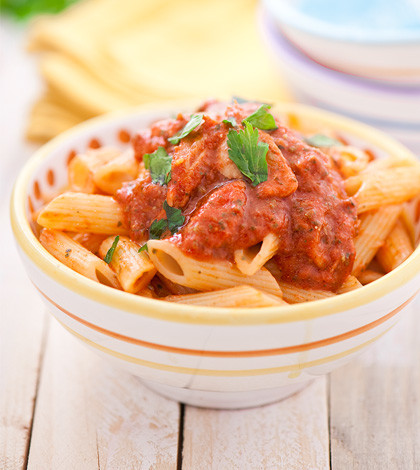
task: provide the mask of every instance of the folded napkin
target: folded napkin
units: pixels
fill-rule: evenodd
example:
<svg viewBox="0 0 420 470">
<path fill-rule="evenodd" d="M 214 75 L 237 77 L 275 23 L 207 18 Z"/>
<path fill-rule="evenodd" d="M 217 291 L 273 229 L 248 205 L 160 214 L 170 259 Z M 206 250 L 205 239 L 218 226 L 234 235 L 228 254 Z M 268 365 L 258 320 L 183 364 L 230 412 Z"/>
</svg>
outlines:
<svg viewBox="0 0 420 470">
<path fill-rule="evenodd" d="M 30 116 L 27 135 L 30 140 L 45 141 L 69 127 L 90 117 L 113 110 L 140 104 L 173 99 L 239 96 L 267 101 L 286 100 L 291 98 L 284 85 L 280 82 L 260 39 L 256 27 L 256 0 L 180 0 L 176 2 L 169 0 L 84 0 L 58 15 L 38 18 L 29 32 L 29 50 L 40 54 L 40 71 L 46 86 L 46 93 L 35 103 Z"/>
</svg>

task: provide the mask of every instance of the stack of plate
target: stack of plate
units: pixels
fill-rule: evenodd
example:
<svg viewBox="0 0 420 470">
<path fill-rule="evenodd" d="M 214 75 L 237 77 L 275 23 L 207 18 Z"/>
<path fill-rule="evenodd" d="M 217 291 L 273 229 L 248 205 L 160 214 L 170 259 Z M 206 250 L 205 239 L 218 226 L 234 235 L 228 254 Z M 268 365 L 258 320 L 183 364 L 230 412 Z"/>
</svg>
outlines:
<svg viewBox="0 0 420 470">
<path fill-rule="evenodd" d="M 282 75 L 289 83 L 298 100 L 353 117 L 383 130 L 400 140 L 420 155 L 420 2 L 416 0 L 401 0 L 397 3 L 391 0 L 353 0 L 349 2 L 339 2 L 335 0 L 264 0 L 260 18 L 261 30 L 268 46 L 281 68 Z"/>
</svg>

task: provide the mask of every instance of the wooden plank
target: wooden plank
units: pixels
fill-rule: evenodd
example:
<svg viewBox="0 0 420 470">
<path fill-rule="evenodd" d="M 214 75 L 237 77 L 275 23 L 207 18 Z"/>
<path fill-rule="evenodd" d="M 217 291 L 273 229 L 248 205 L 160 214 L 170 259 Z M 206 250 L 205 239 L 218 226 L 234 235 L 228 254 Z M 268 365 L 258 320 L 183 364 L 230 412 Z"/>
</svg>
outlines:
<svg viewBox="0 0 420 470">
<path fill-rule="evenodd" d="M 0 466 L 1 470 L 15 470 L 24 468 L 26 460 L 39 372 L 42 347 L 42 339 L 45 322 L 44 309 L 37 295 L 27 279 L 17 258 L 17 254 L 13 248 L 3 251 L 1 268 L 5 268 L 5 275 L 0 278 L 1 287 L 0 344 Z M 7 245 L 0 245 L 11 247 L 11 235 L 7 232 Z M 0 220 L 1 227 L 7 227 L 2 213 Z M 13 255 L 6 254 L 7 250 Z"/>
<path fill-rule="evenodd" d="M 420 469 L 420 324 L 418 316 L 420 312 L 420 302 L 416 301 L 414 314 L 407 314 L 389 333 L 362 356 L 350 364 L 332 373 L 330 389 L 331 401 L 331 456 L 333 469 L 368 469 L 372 470 L 401 469 Z"/>
<path fill-rule="evenodd" d="M 177 464 L 177 453 L 179 422 L 179 405 L 146 389 L 137 378 L 121 370 L 111 367 L 107 361 L 97 356 L 74 338 L 53 319 L 49 335 L 40 384 L 34 421 L 28 468 L 32 470 L 57 469 L 80 469 L 87 470 L 100 468 L 119 469 L 175 469 Z"/>
<path fill-rule="evenodd" d="M 280 402 L 262 407 L 245 410 L 215 410 L 186 407 L 183 450 L 182 468 L 186 470 L 193 469 L 238 470 L 251 469 L 300 470 L 305 469 L 324 470 L 329 468 L 329 447 L 326 379 L 323 377 L 315 381 L 299 393 Z"/>
<path fill-rule="evenodd" d="M 0 283 L 0 435 L 0 469 L 5 470 L 15 470 L 24 468 L 27 456 L 27 451 L 30 435 L 42 350 L 42 341 L 46 323 L 46 319 L 42 302 L 26 275 L 25 271 L 17 253 L 9 221 L 9 198 L 4 196 L 0 198 L 0 234 L 1 260 Z M 10 180 L 6 187 L 2 186 L 2 190 L 10 189 Z M 3 164 L 0 164 L 0 174 L 4 169 Z"/>
</svg>

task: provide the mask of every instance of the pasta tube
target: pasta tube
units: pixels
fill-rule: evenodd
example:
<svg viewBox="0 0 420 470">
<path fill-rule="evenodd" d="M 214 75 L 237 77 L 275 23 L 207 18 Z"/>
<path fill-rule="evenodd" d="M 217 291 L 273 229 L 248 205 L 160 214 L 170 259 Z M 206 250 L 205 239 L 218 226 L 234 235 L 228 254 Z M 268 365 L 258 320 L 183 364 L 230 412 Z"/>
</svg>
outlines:
<svg viewBox="0 0 420 470">
<path fill-rule="evenodd" d="M 418 194 L 420 186 L 420 165 L 413 165 L 411 166 L 400 167 L 374 172 L 376 173 L 369 173 L 363 181 L 359 189 L 354 196 L 358 209 L 358 213 L 366 212 L 391 204 L 396 204 L 408 201 Z"/>
<path fill-rule="evenodd" d="M 107 234 L 117 234 L 124 235 L 128 233 L 123 221 L 124 220 L 122 210 L 118 203 L 110 196 L 106 196 L 80 193 L 66 192 L 55 198 L 39 213 L 37 221 L 41 226 L 52 229 L 79 232 L 87 232 Z"/>
<path fill-rule="evenodd" d="M 109 263 L 110 268 L 115 272 L 120 283 L 124 291 L 132 293 L 136 293 L 145 288 L 156 273 L 156 269 L 150 260 L 148 254 L 144 251 L 138 253 L 139 245 L 132 241 L 126 237 L 120 237 L 115 249 L 111 260 Z M 115 237 L 112 236 L 105 239 L 99 247 L 99 257 L 104 258 L 114 242 Z"/>
<path fill-rule="evenodd" d="M 268 234 L 263 240 L 261 244 L 254 247 L 250 247 L 249 249 L 245 249 L 235 250 L 234 257 L 237 268 L 243 273 L 249 276 L 254 274 L 263 267 L 266 262 L 271 259 L 278 249 L 280 243 L 278 237 L 273 234 Z"/>
<path fill-rule="evenodd" d="M 409 236 L 404 226 L 400 220 L 397 220 L 396 224 L 385 240 L 384 244 L 379 249 L 376 255 L 377 260 L 385 272 L 390 272 L 406 260 L 414 250 Z"/>
<path fill-rule="evenodd" d="M 413 246 L 416 246 L 420 241 L 420 196 L 417 196 L 412 200 L 404 204 L 403 209 L 401 214 L 401 218 L 410 237 Z"/>
<path fill-rule="evenodd" d="M 120 188 L 124 182 L 131 181 L 137 177 L 139 164 L 134 157 L 134 153 L 131 151 L 127 151 L 103 165 L 93 171 L 93 182 L 99 189 L 108 194 L 114 194 Z"/>
<path fill-rule="evenodd" d="M 282 293 L 280 288 L 274 277 L 264 268 L 260 269 L 258 272 L 251 276 L 246 276 L 230 263 L 221 261 L 217 262 L 199 261 L 186 256 L 177 246 L 167 240 L 149 240 L 148 245 L 149 255 L 157 270 L 172 282 L 199 290 L 207 291 L 232 287 L 239 285 L 250 285 L 258 289 L 276 296 L 281 297 Z"/>
<path fill-rule="evenodd" d="M 392 169 L 398 167 L 402 167 L 413 166 L 413 162 L 411 159 L 390 157 L 388 158 L 383 158 L 375 160 L 368 164 L 366 168 L 355 175 L 348 177 L 344 182 L 345 188 L 348 194 L 352 196 L 359 190 L 364 181 L 366 181 L 370 176 L 380 171 Z"/>
<path fill-rule="evenodd" d="M 73 240 L 79 243 L 94 254 L 98 253 L 100 245 L 107 236 L 103 234 L 91 233 L 73 233 L 70 235 Z"/>
<path fill-rule="evenodd" d="M 93 178 L 95 170 L 116 158 L 121 152 L 120 150 L 109 147 L 105 147 L 99 149 L 91 150 L 83 154 L 76 155 L 69 163 L 68 171 L 69 185 L 72 191 L 90 193 L 94 193 L 97 189 Z"/>
<path fill-rule="evenodd" d="M 370 269 L 366 269 L 359 274 L 358 278 L 362 285 L 365 285 L 377 280 L 383 276 L 384 274 L 374 270 Z"/>
<path fill-rule="evenodd" d="M 59 231 L 47 229 L 42 229 L 39 239 L 41 243 L 54 257 L 67 266 L 80 274 L 93 280 L 115 288 L 120 289 L 120 285 L 116 275 L 104 261 L 75 241 L 67 235 Z"/>
<path fill-rule="evenodd" d="M 375 211 L 362 215 L 359 229 L 359 233 L 355 239 L 354 246 L 355 244 L 356 254 L 352 274 L 357 277 L 362 270 L 365 269 L 372 260 L 378 250 L 382 245 L 395 224 L 401 211 L 401 205 L 389 205 L 381 208 Z"/>
<path fill-rule="evenodd" d="M 340 288 L 338 289 L 337 294 L 340 294 L 352 291 L 359 288 L 363 286 L 362 285 L 356 277 L 352 275 L 349 275 Z"/>
<path fill-rule="evenodd" d="M 291 303 L 299 303 L 309 301 L 318 300 L 334 296 L 336 295 L 333 292 L 321 290 L 317 290 L 302 288 L 293 285 L 285 282 L 279 281 L 279 285 L 283 293 L 283 298 L 286 302 Z"/>
<path fill-rule="evenodd" d="M 250 286 L 238 286 L 231 288 L 202 293 L 183 295 L 174 295 L 164 298 L 164 300 L 192 305 L 215 307 L 245 307 L 250 308 L 286 305 L 286 302 L 278 297 L 262 292 Z"/>
</svg>

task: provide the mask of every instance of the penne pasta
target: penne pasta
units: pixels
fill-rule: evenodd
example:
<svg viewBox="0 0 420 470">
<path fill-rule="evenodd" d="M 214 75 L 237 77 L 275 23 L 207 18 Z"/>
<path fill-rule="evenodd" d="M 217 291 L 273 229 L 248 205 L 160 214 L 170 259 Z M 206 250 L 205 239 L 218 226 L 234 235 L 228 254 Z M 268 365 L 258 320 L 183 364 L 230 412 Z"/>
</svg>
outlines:
<svg viewBox="0 0 420 470">
<path fill-rule="evenodd" d="M 363 269 L 365 269 L 375 256 L 378 249 L 382 246 L 395 224 L 402 209 L 401 205 L 389 205 L 381 208 L 375 211 L 362 215 L 358 234 L 355 240 L 356 257 L 354 262 L 352 274 L 357 277 Z"/>
<path fill-rule="evenodd" d="M 359 288 L 363 286 L 362 285 L 361 282 L 355 277 L 356 276 L 350 275 L 338 290 L 337 293 L 338 294 L 346 293 Z"/>
<path fill-rule="evenodd" d="M 251 276 L 247 276 L 238 270 L 235 266 L 228 262 L 217 262 L 199 261 L 188 257 L 175 245 L 167 240 L 150 240 L 148 244 L 149 256 L 159 272 L 174 283 L 200 290 L 206 291 L 220 289 L 242 285 L 250 285 L 258 289 L 282 298 L 282 292 L 275 278 L 264 268 L 260 269 L 258 272 Z"/>
<path fill-rule="evenodd" d="M 361 171 L 357 174 L 349 177 L 344 181 L 345 188 L 348 195 L 352 196 L 359 190 L 361 186 L 364 181 L 369 178 L 369 175 L 373 175 L 379 171 L 392 169 L 393 168 L 400 167 L 413 166 L 412 160 L 392 157 L 387 157 L 389 158 L 384 158 L 373 161 L 367 165 L 365 169 Z"/>
<path fill-rule="evenodd" d="M 369 156 L 361 149 L 351 146 L 329 147 L 324 150 L 333 160 L 337 166 L 341 174 L 346 178 L 356 175 L 367 168 L 369 161 Z"/>
<path fill-rule="evenodd" d="M 40 235 L 39 239 L 42 245 L 58 260 L 70 268 L 88 278 L 101 283 L 115 288 L 120 289 L 120 285 L 116 275 L 104 261 L 75 241 L 70 237 L 62 232 L 48 229 L 43 229 Z"/>
<path fill-rule="evenodd" d="M 128 233 L 123 221 L 124 219 L 122 210 L 118 203 L 110 196 L 97 195 L 81 193 L 66 192 L 55 198 L 46 206 L 42 210 L 38 215 L 37 222 L 43 227 L 58 230 L 62 230 L 78 232 L 86 232 L 106 234 L 117 234 L 124 235 Z"/>
<path fill-rule="evenodd" d="M 114 194 L 121 187 L 124 182 L 131 181 L 137 177 L 139 164 L 134 157 L 134 153 L 129 150 L 119 155 L 115 158 L 103 165 L 102 165 L 93 171 L 93 182 L 100 190 L 108 194 Z"/>
<path fill-rule="evenodd" d="M 237 268 L 244 274 L 248 276 L 255 274 L 258 270 L 262 268 L 267 261 L 273 257 L 279 246 L 280 242 L 278 237 L 273 234 L 268 234 L 263 240 L 261 244 L 245 249 L 235 250 L 234 257 Z"/>
<path fill-rule="evenodd" d="M 142 297 L 150 298 L 155 299 L 153 298 L 157 298 L 152 289 L 148 286 L 139 291 L 136 295 L 138 295 Z"/>
<path fill-rule="evenodd" d="M 414 250 L 409 236 L 403 224 L 399 219 L 383 244 L 379 249 L 376 255 L 377 260 L 385 272 L 390 272 L 407 259 Z"/>
<path fill-rule="evenodd" d="M 404 224 L 407 231 L 414 247 L 420 242 L 420 196 L 417 196 L 410 201 L 404 204 L 401 214 L 401 219 Z"/>
<path fill-rule="evenodd" d="M 111 161 L 120 155 L 121 151 L 115 148 L 108 147 L 100 148 L 99 149 L 91 150 L 85 153 L 76 155 L 69 163 L 68 170 L 69 186 L 72 191 L 77 192 L 93 193 L 97 190 L 97 186 L 94 181 L 94 173 L 97 169 Z"/>
<path fill-rule="evenodd" d="M 283 293 L 283 298 L 286 302 L 291 303 L 299 303 L 313 300 L 317 300 L 330 297 L 336 295 L 332 292 L 323 290 L 319 290 L 309 289 L 298 287 L 286 282 L 281 281 L 281 273 L 279 269 L 277 264 L 271 260 L 265 266 L 270 272 L 278 282 L 279 285 Z"/>
<path fill-rule="evenodd" d="M 162 274 L 158 272 L 156 277 L 157 277 L 162 284 L 171 294 L 176 295 L 184 295 L 191 294 L 199 292 L 195 289 L 178 284 L 177 284 L 166 278 Z"/>
<path fill-rule="evenodd" d="M 316 290 L 303 288 L 292 285 L 292 284 L 281 281 L 279 281 L 279 285 L 283 293 L 283 299 L 287 302 L 292 304 L 323 299 L 335 296 L 333 292 L 322 290 Z"/>
<path fill-rule="evenodd" d="M 384 274 L 374 270 L 370 269 L 366 269 L 359 274 L 358 279 L 362 285 L 365 285 L 375 281 L 381 278 Z"/>
<path fill-rule="evenodd" d="M 73 233 L 68 235 L 74 240 L 79 243 L 87 249 L 97 255 L 100 246 L 106 237 L 107 236 L 103 234 L 91 233 Z"/>
<path fill-rule="evenodd" d="M 132 293 L 136 293 L 146 288 L 149 283 L 156 273 L 156 268 L 150 260 L 146 251 L 138 252 L 140 246 L 126 237 L 121 236 L 116 246 L 109 264 L 110 268 L 115 272 L 123 290 Z M 104 259 L 105 258 L 115 239 L 113 236 L 105 239 L 99 247 L 99 256 Z"/>
<path fill-rule="evenodd" d="M 209 292 L 184 295 L 174 295 L 164 298 L 164 300 L 192 305 L 214 307 L 244 307 L 251 308 L 277 306 L 282 305 L 286 305 L 286 302 L 278 297 L 267 294 L 250 286 L 244 285 L 221 290 L 217 290 Z"/>
<path fill-rule="evenodd" d="M 354 196 L 355 201 L 357 205 L 359 214 L 376 209 L 386 205 L 402 203 L 408 201 L 418 194 L 420 186 L 420 167 L 414 166 L 410 166 L 400 167 L 378 171 L 374 173 L 369 173 L 363 181 L 360 187 Z"/>
</svg>

